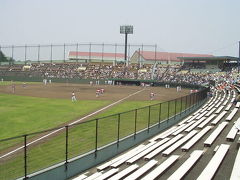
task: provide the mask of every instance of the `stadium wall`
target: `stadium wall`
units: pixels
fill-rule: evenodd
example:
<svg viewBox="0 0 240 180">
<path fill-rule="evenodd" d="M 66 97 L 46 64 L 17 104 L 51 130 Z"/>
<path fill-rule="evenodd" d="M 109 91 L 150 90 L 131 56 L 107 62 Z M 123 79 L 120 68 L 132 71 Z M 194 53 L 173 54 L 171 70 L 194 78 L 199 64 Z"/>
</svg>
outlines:
<svg viewBox="0 0 240 180">
<path fill-rule="evenodd" d="M 194 85 L 185 83 L 180 83 L 158 82 L 155 80 L 145 80 L 127 79 L 115 79 L 109 78 L 111 79 L 99 79 L 99 84 L 105 84 L 105 81 L 109 80 L 117 84 L 121 83 L 123 85 L 136 85 L 138 86 L 142 84 L 140 83 L 144 83 L 148 85 L 155 86 L 165 86 L 165 84 L 169 84 L 171 88 L 172 87 L 175 87 L 181 85 L 182 88 L 189 88 L 198 89 L 202 89 L 203 87 L 199 85 Z M 96 80 L 97 79 L 88 79 L 70 78 L 47 78 L 47 80 L 51 79 L 51 82 L 54 83 L 72 83 L 89 84 L 92 80 L 94 84 Z M 0 75 L 0 79 L 3 78 L 5 82 L 6 81 L 12 81 L 31 82 L 43 82 L 44 77 L 30 77 L 12 76 L 7 76 L 1 77 Z"/>
</svg>

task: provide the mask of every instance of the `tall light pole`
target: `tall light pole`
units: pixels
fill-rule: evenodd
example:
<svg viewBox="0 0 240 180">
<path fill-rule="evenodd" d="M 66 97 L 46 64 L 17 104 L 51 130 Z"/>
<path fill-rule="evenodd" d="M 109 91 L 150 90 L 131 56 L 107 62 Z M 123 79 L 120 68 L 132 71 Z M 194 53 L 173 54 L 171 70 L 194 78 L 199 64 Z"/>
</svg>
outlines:
<svg viewBox="0 0 240 180">
<path fill-rule="evenodd" d="M 120 26 L 120 34 L 125 34 L 125 55 L 124 60 L 125 58 L 125 62 L 127 65 L 126 61 L 127 63 L 127 40 L 128 34 L 133 34 L 133 26 L 131 25 L 122 25 L 124 26 Z"/>
</svg>

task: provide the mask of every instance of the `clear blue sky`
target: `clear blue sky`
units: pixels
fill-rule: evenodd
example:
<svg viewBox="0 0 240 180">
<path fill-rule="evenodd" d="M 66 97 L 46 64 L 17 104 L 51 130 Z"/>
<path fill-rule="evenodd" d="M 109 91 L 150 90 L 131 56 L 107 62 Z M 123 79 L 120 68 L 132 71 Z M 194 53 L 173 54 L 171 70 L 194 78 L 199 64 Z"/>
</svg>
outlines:
<svg viewBox="0 0 240 180">
<path fill-rule="evenodd" d="M 0 0 L 0 20 L 1 24 L 0 31 L 0 45 L 21 44 L 37 44 L 89 42 L 103 43 L 124 43 L 124 36 L 119 34 L 119 29 L 120 25 L 129 24 L 134 26 L 134 34 L 129 36 L 129 42 L 137 44 L 158 44 L 158 50 L 173 52 L 200 53 L 210 53 L 216 55 L 223 55 L 238 56 L 238 41 L 240 41 L 240 0 Z"/>
</svg>

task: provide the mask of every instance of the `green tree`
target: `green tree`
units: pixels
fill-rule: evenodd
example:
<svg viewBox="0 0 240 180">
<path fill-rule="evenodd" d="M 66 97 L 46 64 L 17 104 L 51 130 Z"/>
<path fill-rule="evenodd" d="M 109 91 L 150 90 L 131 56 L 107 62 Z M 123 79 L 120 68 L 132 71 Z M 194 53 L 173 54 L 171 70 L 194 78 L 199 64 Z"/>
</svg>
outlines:
<svg viewBox="0 0 240 180">
<path fill-rule="evenodd" d="M 0 62 L 7 62 L 8 60 L 6 56 L 4 55 L 2 51 L 0 51 Z"/>
<path fill-rule="evenodd" d="M 0 65 L 2 61 L 3 62 L 8 62 L 10 64 L 14 64 L 15 59 L 14 61 L 14 59 L 10 57 L 6 57 L 2 51 L 0 49 Z"/>
</svg>

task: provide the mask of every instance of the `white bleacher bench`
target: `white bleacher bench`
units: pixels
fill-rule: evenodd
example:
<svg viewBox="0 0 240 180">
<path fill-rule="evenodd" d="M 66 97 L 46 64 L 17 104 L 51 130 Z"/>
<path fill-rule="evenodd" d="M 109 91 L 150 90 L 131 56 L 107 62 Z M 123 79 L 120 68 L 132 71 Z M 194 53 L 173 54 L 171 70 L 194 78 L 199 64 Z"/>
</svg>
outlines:
<svg viewBox="0 0 240 180">
<path fill-rule="evenodd" d="M 202 156 L 203 152 L 202 150 L 197 150 L 193 151 L 188 159 L 167 179 L 170 180 L 175 180 L 182 179 L 186 174 L 196 163 L 200 158 Z"/>
<path fill-rule="evenodd" d="M 202 106 L 200 110 L 205 108 L 206 107 L 207 107 L 210 102 L 212 98 L 207 102 L 207 103 Z M 196 113 L 197 114 L 199 111 Z M 194 115 L 195 115 L 195 114 L 194 113 Z"/>
<path fill-rule="evenodd" d="M 233 117 L 234 117 L 238 110 L 238 108 L 234 108 L 227 118 L 226 119 L 227 121 L 231 121 Z"/>
<path fill-rule="evenodd" d="M 219 145 L 218 145 L 214 148 L 213 153 L 214 155 L 217 151 L 219 147 Z"/>
<path fill-rule="evenodd" d="M 227 126 L 228 122 L 223 122 L 219 125 L 218 126 L 206 140 L 205 139 L 204 146 L 211 146 L 212 144 L 218 136 L 226 126 Z"/>
<path fill-rule="evenodd" d="M 166 138 L 162 140 L 153 145 L 145 150 L 141 152 L 135 156 L 125 162 L 128 164 L 131 164 L 138 160 L 149 153 L 163 144 L 170 140 L 170 138 Z"/>
<path fill-rule="evenodd" d="M 213 114 L 210 116 L 199 125 L 197 127 L 201 129 L 211 121 L 211 120 L 217 115 Z"/>
<path fill-rule="evenodd" d="M 130 175 L 123 180 L 133 180 L 137 179 L 142 176 L 157 164 L 158 161 L 154 160 L 152 160 L 150 161 L 136 171 L 134 172 Z"/>
<path fill-rule="evenodd" d="M 139 153 L 145 150 L 157 142 L 153 142 L 151 143 L 150 143 L 146 145 L 142 148 L 130 154 L 128 154 L 128 155 L 123 157 L 123 158 L 111 165 L 110 166 L 110 167 L 115 168 L 126 162 L 127 160 L 133 157 Z"/>
<path fill-rule="evenodd" d="M 212 106 L 213 102 L 214 101 L 210 102 L 207 106 L 207 108 Z M 203 112 L 202 110 L 201 112 Z"/>
<path fill-rule="evenodd" d="M 232 103 L 230 103 L 230 105 L 229 103 L 225 109 L 225 111 L 229 111 L 232 105 Z"/>
<path fill-rule="evenodd" d="M 171 134 L 174 136 L 175 136 L 179 134 L 190 126 L 196 122 L 197 121 L 192 121 L 186 124 L 182 127 L 180 128 L 176 131 Z"/>
<path fill-rule="evenodd" d="M 101 175 L 102 175 L 102 172 L 97 172 L 84 179 L 85 180 L 91 180 L 95 179 Z"/>
<path fill-rule="evenodd" d="M 213 108 L 204 116 L 209 117 L 212 113 L 213 115 L 213 113 L 216 109 L 217 108 Z"/>
<path fill-rule="evenodd" d="M 183 146 L 181 147 L 182 151 L 187 151 L 198 141 L 211 129 L 212 129 L 212 126 L 206 126 L 206 127 L 201 130 L 201 131 L 196 134 L 198 135 L 196 135 Z"/>
<path fill-rule="evenodd" d="M 72 179 L 73 180 L 82 180 L 88 177 L 84 174 L 81 175 L 77 177 Z"/>
<path fill-rule="evenodd" d="M 237 102 L 235 107 L 238 108 L 240 107 L 240 102 Z"/>
<path fill-rule="evenodd" d="M 95 179 L 96 180 L 103 180 L 107 179 L 117 173 L 119 169 L 117 167 L 116 169 L 112 169 L 106 172 Z"/>
<path fill-rule="evenodd" d="M 208 106 L 204 108 L 197 114 L 200 114 L 206 111 L 207 111 L 208 107 Z"/>
<path fill-rule="evenodd" d="M 219 102 L 215 105 L 215 108 L 218 108 L 220 106 L 222 102 L 221 101 Z"/>
<path fill-rule="evenodd" d="M 207 118 L 205 117 L 203 117 L 197 121 L 189 127 L 186 129 L 185 128 L 185 132 L 190 132 L 191 131 L 201 123 Z"/>
<path fill-rule="evenodd" d="M 183 144 L 190 139 L 199 132 L 197 130 L 193 130 L 184 137 L 178 141 L 168 148 L 162 152 L 163 157 L 164 156 L 167 156 Z"/>
<path fill-rule="evenodd" d="M 227 98 L 223 103 L 223 104 L 221 105 L 226 106 L 229 100 L 229 98 Z"/>
<path fill-rule="evenodd" d="M 183 134 L 180 134 L 176 136 L 170 140 L 166 143 L 156 149 L 147 155 L 145 156 L 144 157 L 145 160 L 149 160 L 151 159 L 158 154 L 173 144 L 184 136 Z"/>
<path fill-rule="evenodd" d="M 134 153 L 135 152 L 144 147 L 146 146 L 142 144 L 140 144 L 140 145 L 129 151 L 128 152 L 121 155 L 115 158 L 114 159 L 107 162 L 103 164 L 98 167 L 97 166 L 97 171 L 103 171 L 101 170 L 105 169 L 111 165 L 124 158 L 124 157 Z"/>
<path fill-rule="evenodd" d="M 237 134 L 238 130 L 235 126 L 234 124 L 233 126 L 227 135 L 226 138 L 228 141 L 233 141 L 235 138 Z"/>
<path fill-rule="evenodd" d="M 194 116 L 189 116 L 183 120 L 179 123 L 178 124 L 178 125 L 182 125 L 183 124 L 189 120 L 194 118 Z"/>
<path fill-rule="evenodd" d="M 237 155 L 235 159 L 234 165 L 233 166 L 231 175 L 230 180 L 239 180 L 240 178 L 240 169 L 239 171 L 240 167 L 240 149 L 238 149 L 238 151 Z"/>
<path fill-rule="evenodd" d="M 205 117 L 205 113 L 206 114 L 209 112 L 205 110 L 205 111 L 201 113 L 198 117 L 196 117 L 197 120 L 201 119 L 204 115 Z"/>
<path fill-rule="evenodd" d="M 233 141 L 235 138 L 238 132 L 239 130 L 240 132 L 240 118 L 238 118 L 237 122 L 236 120 L 233 126 L 226 137 L 227 140 L 229 141 Z"/>
<path fill-rule="evenodd" d="M 212 125 L 216 125 L 227 113 L 227 111 L 224 111 L 220 113 L 211 123 Z"/>
<path fill-rule="evenodd" d="M 116 174 L 107 180 L 118 180 L 123 178 L 126 177 L 126 176 L 134 171 L 140 167 L 136 164 L 134 164 L 132 165 L 127 168 Z"/>
<path fill-rule="evenodd" d="M 202 172 L 197 179 L 198 180 L 211 180 L 219 167 L 224 158 L 227 153 L 228 149 L 229 149 L 230 145 L 225 144 L 221 144 L 218 149 L 217 151 L 211 159 L 210 161 Z"/>
<path fill-rule="evenodd" d="M 207 108 L 207 111 L 210 111 L 213 107 L 214 109 L 215 104 L 215 102 L 213 105 Z"/>
<path fill-rule="evenodd" d="M 195 112 L 192 114 L 194 115 L 198 114 L 204 107 L 205 109 L 204 105 L 203 107 L 199 109 Z"/>
<path fill-rule="evenodd" d="M 229 98 L 227 98 L 223 103 L 223 104 L 221 105 L 226 106 L 229 100 Z"/>
<path fill-rule="evenodd" d="M 196 115 L 195 115 L 191 118 L 188 120 L 187 119 L 187 123 L 188 123 L 196 119 L 196 116 L 197 118 L 199 114 L 198 114 Z"/>
<path fill-rule="evenodd" d="M 186 125 L 187 124 L 183 124 L 177 127 L 171 131 L 170 131 L 162 136 L 161 138 L 165 138 L 171 135 L 175 132 L 177 131 Z"/>
<path fill-rule="evenodd" d="M 215 114 L 219 114 L 222 110 L 224 107 L 225 106 L 220 106 L 215 112 Z"/>
<path fill-rule="evenodd" d="M 174 130 L 174 129 L 178 127 L 176 126 L 174 126 L 169 129 L 163 132 L 149 140 L 149 142 L 158 141 L 156 140 L 163 139 L 162 137 L 166 137 L 164 136 L 169 133 L 170 132 L 171 132 L 170 135 Z"/>
<path fill-rule="evenodd" d="M 179 157 L 179 155 L 172 155 L 157 167 L 149 173 L 144 177 L 140 180 L 153 180 L 160 176 L 163 173 L 170 167 L 174 164 L 173 163 L 177 161 Z"/>
</svg>

